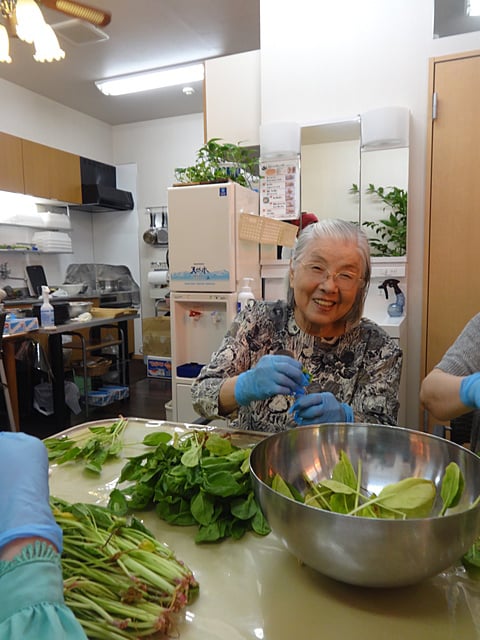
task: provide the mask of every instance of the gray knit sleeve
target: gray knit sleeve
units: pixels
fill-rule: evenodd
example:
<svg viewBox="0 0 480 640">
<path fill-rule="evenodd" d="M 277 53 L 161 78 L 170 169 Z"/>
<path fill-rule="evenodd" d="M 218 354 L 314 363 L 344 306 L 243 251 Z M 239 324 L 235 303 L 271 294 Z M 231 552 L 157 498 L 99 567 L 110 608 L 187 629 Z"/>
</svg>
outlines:
<svg viewBox="0 0 480 640">
<path fill-rule="evenodd" d="M 455 341 L 446 352 L 436 367 L 449 374 L 460 376 L 465 376 L 480 370 L 480 313 L 472 318 L 466 325 Z"/>
</svg>

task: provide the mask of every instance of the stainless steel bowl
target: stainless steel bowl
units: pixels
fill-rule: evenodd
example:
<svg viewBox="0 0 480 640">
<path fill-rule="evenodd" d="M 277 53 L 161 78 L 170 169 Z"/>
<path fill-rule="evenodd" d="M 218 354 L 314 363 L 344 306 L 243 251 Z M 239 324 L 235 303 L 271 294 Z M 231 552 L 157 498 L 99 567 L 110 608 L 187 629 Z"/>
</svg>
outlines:
<svg viewBox="0 0 480 640">
<path fill-rule="evenodd" d="M 69 302 L 69 308 L 70 318 L 72 319 L 77 317 L 83 313 L 89 312 L 94 304 L 89 301 L 77 301 L 75 302 Z"/>
<path fill-rule="evenodd" d="M 325 575 L 350 584 L 373 587 L 394 587 L 414 584 L 434 575 L 458 562 L 480 532 L 480 505 L 469 508 L 480 493 L 480 457 L 466 449 L 441 438 L 417 431 L 397 427 L 363 424 L 326 424 L 299 428 L 272 435 L 255 446 L 251 454 L 250 467 L 256 497 L 273 531 L 299 560 Z M 447 464 L 453 460 L 460 466 L 465 478 L 465 489 L 459 505 L 444 516 L 436 515 L 423 519 L 389 520 L 343 515 L 312 507 L 285 497 L 270 487 L 272 478 L 277 473 L 303 493 L 305 489 L 304 473 L 314 482 L 331 477 L 341 451 L 345 452 L 357 471 L 359 459 L 362 464 L 362 488 L 377 493 L 386 485 L 412 476 L 430 479 L 439 487 Z M 440 514 L 441 502 L 439 497 L 434 506 L 434 514 Z"/>
</svg>

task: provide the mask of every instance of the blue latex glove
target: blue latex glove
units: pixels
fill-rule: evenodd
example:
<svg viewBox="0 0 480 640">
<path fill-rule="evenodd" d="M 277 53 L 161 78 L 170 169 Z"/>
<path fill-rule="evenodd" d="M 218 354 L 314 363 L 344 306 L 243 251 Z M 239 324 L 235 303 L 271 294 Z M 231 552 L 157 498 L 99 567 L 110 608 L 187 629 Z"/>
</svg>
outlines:
<svg viewBox="0 0 480 640">
<path fill-rule="evenodd" d="M 469 407 L 476 408 L 476 409 L 480 408 L 480 372 L 478 372 L 465 377 L 462 381 L 460 387 L 460 399 L 463 404 Z"/>
<path fill-rule="evenodd" d="M 56 523 L 49 504 L 48 467 L 48 455 L 45 446 L 38 438 L 22 433 L 0 432 L 0 548 L 16 539 L 28 537 L 40 537 L 51 541 L 60 553 L 62 549 L 62 530 Z"/>
<path fill-rule="evenodd" d="M 331 392 L 322 392 L 303 395 L 297 399 L 290 409 L 294 420 L 299 426 L 312 424 L 323 423 L 354 422 L 354 416 L 353 411 L 349 404 L 339 402 Z"/>
<path fill-rule="evenodd" d="M 287 395 L 294 395 L 298 393 L 303 393 L 303 388 L 308 382 L 308 376 L 302 372 L 302 364 L 294 358 L 284 355 L 265 355 L 258 362 L 255 367 L 239 375 L 235 387 L 234 393 L 236 401 L 240 406 L 244 406 L 255 400 L 263 400 L 278 394 Z"/>
</svg>

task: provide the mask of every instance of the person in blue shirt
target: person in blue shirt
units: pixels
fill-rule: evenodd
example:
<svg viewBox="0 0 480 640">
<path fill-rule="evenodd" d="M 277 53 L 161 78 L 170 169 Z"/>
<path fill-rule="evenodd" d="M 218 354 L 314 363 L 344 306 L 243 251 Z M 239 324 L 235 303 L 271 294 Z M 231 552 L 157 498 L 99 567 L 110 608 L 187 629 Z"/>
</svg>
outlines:
<svg viewBox="0 0 480 640">
<path fill-rule="evenodd" d="M 11 640 L 37 640 L 50 639 L 87 640 L 87 636 L 71 611 L 64 602 L 61 561 L 62 541 L 62 531 L 56 522 L 49 505 L 48 466 L 48 455 L 45 446 L 39 439 L 25 433 L 0 432 L 0 638 Z"/>
</svg>

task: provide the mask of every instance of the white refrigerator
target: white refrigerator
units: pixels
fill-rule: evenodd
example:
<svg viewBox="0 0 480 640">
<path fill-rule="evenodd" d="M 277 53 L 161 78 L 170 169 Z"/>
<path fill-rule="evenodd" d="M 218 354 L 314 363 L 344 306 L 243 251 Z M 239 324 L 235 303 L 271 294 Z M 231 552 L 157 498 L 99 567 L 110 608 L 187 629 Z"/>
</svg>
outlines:
<svg viewBox="0 0 480 640">
<path fill-rule="evenodd" d="M 181 422 L 191 422 L 198 417 L 192 406 L 190 388 L 201 366 L 209 361 L 212 354 L 220 344 L 237 311 L 237 296 L 244 277 L 252 278 L 250 285 L 257 299 L 262 293 L 260 270 L 260 252 L 258 242 L 241 239 L 239 229 L 241 212 L 259 216 L 259 198 L 258 193 L 232 182 L 214 184 L 174 187 L 168 189 L 169 241 L 169 266 L 172 356 L 172 406 L 173 420 Z"/>
</svg>

